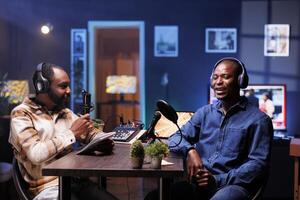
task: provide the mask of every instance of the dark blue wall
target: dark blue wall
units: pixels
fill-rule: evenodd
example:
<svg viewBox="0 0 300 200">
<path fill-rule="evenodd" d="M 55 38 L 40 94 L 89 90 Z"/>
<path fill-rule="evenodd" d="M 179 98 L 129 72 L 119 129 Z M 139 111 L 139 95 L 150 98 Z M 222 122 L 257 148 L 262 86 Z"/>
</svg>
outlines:
<svg viewBox="0 0 300 200">
<path fill-rule="evenodd" d="M 168 101 L 178 110 L 194 110 L 207 103 L 208 87 L 208 81 L 212 67 L 219 58 L 226 56 L 234 56 L 243 60 L 250 75 L 250 83 L 287 83 L 287 119 L 288 133 L 292 135 L 300 134 L 300 124 L 298 120 L 300 116 L 298 105 L 300 98 L 299 85 L 300 69 L 298 56 L 300 52 L 299 35 L 300 3 L 296 1 L 249 1 L 227 0 L 220 1 L 214 0 L 207 1 L 201 0 L 162 0 L 158 1 L 128 0 L 113 0 L 109 1 L 99 0 L 42 0 L 38 1 L 30 0 L 23 1 L 19 0 L 0 0 L 0 72 L 8 71 L 10 79 L 31 79 L 31 74 L 38 62 L 47 61 L 68 67 L 70 63 L 70 28 L 87 28 L 88 20 L 140 20 L 145 21 L 145 38 L 146 46 L 145 53 L 146 91 L 146 109 L 147 123 L 151 120 L 156 100 L 166 96 L 165 89 L 160 84 L 161 76 L 165 73 L 169 73 L 169 86 Z M 264 24 L 291 24 L 290 57 L 264 57 L 263 52 Z M 221 54 L 205 53 L 205 27 L 236 27 L 238 31 L 238 52 L 233 54 Z M 154 25 L 179 25 L 179 56 L 175 58 L 168 58 L 154 57 L 153 53 Z M 52 35 L 44 36 L 39 33 L 39 26 L 46 22 L 51 22 L 55 28 Z"/>
</svg>

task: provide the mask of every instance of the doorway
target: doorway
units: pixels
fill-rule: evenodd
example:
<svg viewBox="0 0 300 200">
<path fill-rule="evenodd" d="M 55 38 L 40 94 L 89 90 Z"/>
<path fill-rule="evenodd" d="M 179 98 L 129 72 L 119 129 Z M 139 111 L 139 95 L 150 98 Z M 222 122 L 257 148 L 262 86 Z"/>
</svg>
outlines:
<svg viewBox="0 0 300 200">
<path fill-rule="evenodd" d="M 88 22 L 89 40 L 88 90 L 91 94 L 94 105 L 94 110 L 91 114 L 93 118 L 101 118 L 105 123 L 104 131 L 110 131 L 122 122 L 126 123 L 140 121 L 145 123 L 145 112 L 144 57 L 144 22 L 140 21 L 92 21 Z M 124 91 L 115 88 L 111 91 L 111 84 L 109 87 L 109 82 L 117 79 L 122 78 L 117 82 L 122 83 L 121 87 L 132 86 Z M 119 87 L 116 83 L 113 87 Z"/>
</svg>

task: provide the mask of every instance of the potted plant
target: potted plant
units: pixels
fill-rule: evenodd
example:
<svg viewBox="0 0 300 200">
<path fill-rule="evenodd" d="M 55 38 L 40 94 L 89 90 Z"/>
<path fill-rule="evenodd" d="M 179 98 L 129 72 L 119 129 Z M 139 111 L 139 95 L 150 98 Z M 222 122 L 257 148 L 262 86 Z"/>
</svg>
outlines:
<svg viewBox="0 0 300 200">
<path fill-rule="evenodd" d="M 144 147 L 141 141 L 140 140 L 136 140 L 131 144 L 130 151 L 131 163 L 133 168 L 137 169 L 141 169 L 143 164 L 145 153 Z"/>
<path fill-rule="evenodd" d="M 151 159 L 151 168 L 160 169 L 161 167 L 162 158 L 168 155 L 169 151 L 168 146 L 164 143 L 160 141 L 156 141 L 146 146 L 145 151 L 147 156 L 148 155 Z"/>
<path fill-rule="evenodd" d="M 99 119 L 93 119 L 92 122 L 93 120 L 93 124 L 94 128 L 100 129 L 98 130 L 102 132 L 103 132 L 103 131 L 105 124 L 103 120 Z"/>
</svg>

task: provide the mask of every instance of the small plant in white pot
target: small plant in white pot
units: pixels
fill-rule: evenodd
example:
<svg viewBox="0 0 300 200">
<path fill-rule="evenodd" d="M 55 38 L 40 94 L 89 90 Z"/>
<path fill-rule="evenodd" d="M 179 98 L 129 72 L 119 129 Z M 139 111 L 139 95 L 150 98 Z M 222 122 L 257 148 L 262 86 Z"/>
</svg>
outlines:
<svg viewBox="0 0 300 200">
<path fill-rule="evenodd" d="M 158 169 L 162 168 L 161 167 L 162 158 L 168 155 L 169 151 L 168 146 L 164 143 L 160 141 L 156 141 L 146 146 L 145 151 L 147 156 L 151 157 L 151 168 Z"/>
<path fill-rule="evenodd" d="M 139 169 L 143 168 L 142 167 L 145 155 L 145 150 L 143 145 L 141 141 L 139 140 L 135 140 L 131 145 L 130 149 L 130 153 L 132 168 Z"/>
</svg>

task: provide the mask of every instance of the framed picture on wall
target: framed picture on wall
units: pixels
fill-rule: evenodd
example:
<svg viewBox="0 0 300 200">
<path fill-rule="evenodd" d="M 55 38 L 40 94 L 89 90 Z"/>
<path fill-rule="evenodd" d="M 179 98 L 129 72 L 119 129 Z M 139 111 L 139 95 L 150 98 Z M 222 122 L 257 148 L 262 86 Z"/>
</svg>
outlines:
<svg viewBox="0 0 300 200">
<path fill-rule="evenodd" d="M 155 57 L 177 57 L 178 55 L 178 26 L 155 26 L 154 33 L 154 53 Z"/>
<path fill-rule="evenodd" d="M 264 34 L 265 32 L 264 43 L 264 55 L 267 56 L 289 56 L 289 42 L 290 26 L 287 24 L 266 24 L 265 27 Z"/>
<path fill-rule="evenodd" d="M 72 92 L 71 99 L 71 109 L 75 111 L 75 113 L 80 113 L 81 111 L 82 99 L 82 89 L 88 90 L 87 89 L 87 60 L 86 62 L 87 54 L 87 45 L 86 41 L 87 35 L 86 29 L 71 29 L 71 66 L 70 70 L 71 78 L 71 88 Z"/>
<path fill-rule="evenodd" d="M 206 28 L 205 37 L 205 52 L 210 53 L 235 53 L 237 50 L 237 29 L 235 28 Z"/>
</svg>

